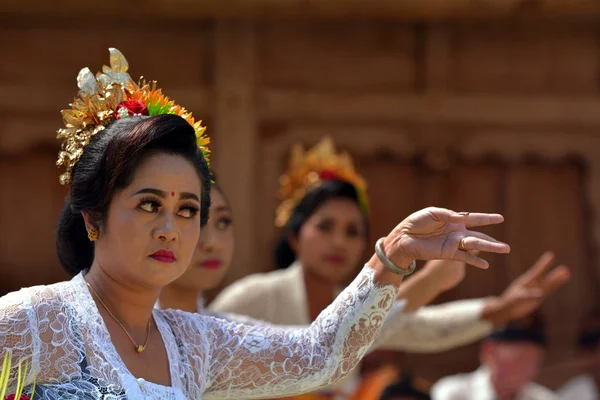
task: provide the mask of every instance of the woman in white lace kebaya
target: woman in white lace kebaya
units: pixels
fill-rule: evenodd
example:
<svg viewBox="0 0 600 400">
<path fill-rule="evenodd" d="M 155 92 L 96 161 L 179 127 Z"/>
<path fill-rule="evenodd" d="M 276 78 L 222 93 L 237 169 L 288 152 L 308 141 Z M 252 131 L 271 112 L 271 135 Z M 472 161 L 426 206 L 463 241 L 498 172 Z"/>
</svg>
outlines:
<svg viewBox="0 0 600 400">
<path fill-rule="evenodd" d="M 467 228 L 503 222 L 498 214 L 457 213 L 446 209 L 429 208 L 410 215 L 381 241 L 376 253 L 348 287 L 305 329 L 286 329 L 238 324 L 197 314 L 153 309 L 162 288 L 182 275 L 190 264 L 202 227 L 208 219 L 211 186 L 207 163 L 203 128 L 182 108 L 163 96 L 153 83 L 136 85 L 127 74 L 128 64 L 118 51 L 111 49 L 111 65 L 94 77 L 87 68 L 78 75 L 79 94 L 70 110 L 62 111 L 66 124 L 58 133 L 65 141 L 58 163 L 67 167 L 60 182 L 71 185 L 57 224 L 57 251 L 62 266 L 75 277 L 70 281 L 23 289 L 0 298 L 0 357 L 10 353 L 13 362 L 8 381 L 9 394 L 16 389 L 18 378 L 24 378 L 27 392 L 36 381 L 34 399 L 230 399 L 275 397 L 311 391 L 341 379 L 353 369 L 376 338 L 396 296 L 402 277 L 411 270 L 415 259 L 457 259 L 485 269 L 488 263 L 468 251 L 509 252 L 507 245 Z M 27 362 L 33 369 L 19 377 L 17 362 Z"/>
</svg>

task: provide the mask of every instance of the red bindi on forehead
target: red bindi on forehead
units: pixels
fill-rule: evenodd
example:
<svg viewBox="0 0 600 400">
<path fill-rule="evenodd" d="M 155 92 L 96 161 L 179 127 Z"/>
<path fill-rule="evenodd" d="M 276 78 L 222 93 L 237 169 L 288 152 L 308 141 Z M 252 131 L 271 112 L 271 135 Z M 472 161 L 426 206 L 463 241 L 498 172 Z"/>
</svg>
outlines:
<svg viewBox="0 0 600 400">
<path fill-rule="evenodd" d="M 175 196 L 175 192 L 171 192 L 171 196 L 174 197 Z"/>
</svg>

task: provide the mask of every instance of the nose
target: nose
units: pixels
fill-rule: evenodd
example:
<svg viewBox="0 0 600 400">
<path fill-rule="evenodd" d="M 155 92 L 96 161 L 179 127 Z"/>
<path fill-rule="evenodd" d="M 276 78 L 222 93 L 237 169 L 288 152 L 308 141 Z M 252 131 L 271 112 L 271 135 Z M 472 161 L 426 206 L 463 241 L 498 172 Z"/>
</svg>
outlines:
<svg viewBox="0 0 600 400">
<path fill-rule="evenodd" d="M 220 244 L 217 238 L 212 229 L 208 225 L 201 231 L 199 243 L 201 248 L 206 252 L 213 252 L 219 250 Z"/>
<path fill-rule="evenodd" d="M 161 224 L 155 228 L 153 234 L 154 238 L 160 240 L 164 242 L 170 242 L 176 240 L 177 234 L 172 218 L 168 217 L 165 217 Z"/>
<path fill-rule="evenodd" d="M 333 244 L 337 247 L 342 247 L 345 245 L 347 237 L 346 236 L 345 232 L 334 232 L 333 237 Z"/>
</svg>

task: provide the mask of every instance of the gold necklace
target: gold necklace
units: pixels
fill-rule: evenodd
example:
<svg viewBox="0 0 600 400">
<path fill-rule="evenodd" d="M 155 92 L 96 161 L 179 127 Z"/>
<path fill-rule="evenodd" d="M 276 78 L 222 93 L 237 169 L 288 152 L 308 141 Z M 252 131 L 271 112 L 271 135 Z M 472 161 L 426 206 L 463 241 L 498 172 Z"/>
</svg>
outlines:
<svg viewBox="0 0 600 400">
<path fill-rule="evenodd" d="M 141 353 L 145 351 L 149 339 L 151 328 L 151 317 L 148 321 L 147 332 L 147 336 L 144 345 L 138 345 L 132 337 L 124 326 L 114 314 L 110 310 L 95 289 L 91 286 L 89 282 L 85 281 L 87 285 L 95 295 L 106 310 L 110 315 L 120 326 L 129 338 L 133 344 L 134 348 L 137 353 Z"/>
</svg>

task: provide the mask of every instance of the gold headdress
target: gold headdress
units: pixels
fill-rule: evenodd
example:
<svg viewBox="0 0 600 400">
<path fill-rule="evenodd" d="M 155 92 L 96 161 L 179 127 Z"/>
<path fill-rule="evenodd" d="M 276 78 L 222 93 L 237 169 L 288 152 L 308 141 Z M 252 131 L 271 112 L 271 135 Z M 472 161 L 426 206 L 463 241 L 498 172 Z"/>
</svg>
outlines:
<svg viewBox="0 0 600 400">
<path fill-rule="evenodd" d="M 276 226 L 281 227 L 286 224 L 293 211 L 306 192 L 327 180 L 340 180 L 345 181 L 353 185 L 357 192 L 360 205 L 364 212 L 368 214 L 368 202 L 366 192 L 367 186 L 365 181 L 356 171 L 350 156 L 347 152 L 337 153 L 331 137 L 324 137 L 314 148 L 305 152 L 301 144 L 293 147 L 288 169 L 286 173 L 280 177 L 280 188 L 278 193 L 281 202 L 276 211 Z"/>
<path fill-rule="evenodd" d="M 129 67 L 128 62 L 120 51 L 114 48 L 110 48 L 110 67 L 106 66 L 94 76 L 88 67 L 80 71 L 77 78 L 79 90 L 78 95 L 68 109 L 61 111 L 65 125 L 58 133 L 57 139 L 64 139 L 57 162 L 57 166 L 65 166 L 66 170 L 59 178 L 61 184 L 65 185 L 71 182 L 71 175 L 72 169 L 83 153 L 83 149 L 90 142 L 91 138 L 116 119 L 137 115 L 149 115 L 174 114 L 182 117 L 193 127 L 196 133 L 197 143 L 208 163 L 209 151 L 207 147 L 210 141 L 205 134 L 205 128 L 201 125 L 202 121 L 195 121 L 191 113 L 168 98 L 156 86 L 156 81 L 147 82 L 141 80 L 137 85 L 127 72 Z"/>
</svg>

